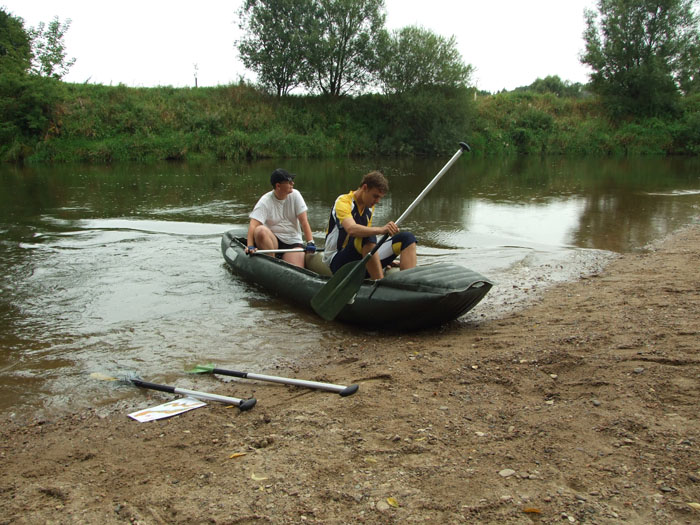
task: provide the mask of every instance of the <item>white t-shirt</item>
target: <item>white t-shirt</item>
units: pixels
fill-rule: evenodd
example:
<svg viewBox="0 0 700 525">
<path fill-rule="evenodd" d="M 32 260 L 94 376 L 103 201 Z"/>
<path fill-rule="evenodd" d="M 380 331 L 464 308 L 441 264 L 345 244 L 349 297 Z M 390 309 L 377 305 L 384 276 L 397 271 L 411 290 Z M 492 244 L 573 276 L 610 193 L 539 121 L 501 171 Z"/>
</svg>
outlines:
<svg viewBox="0 0 700 525">
<path fill-rule="evenodd" d="M 289 244 L 302 243 L 302 239 L 298 217 L 302 213 L 308 210 L 301 193 L 295 189 L 283 201 L 276 198 L 273 191 L 268 192 L 261 197 L 250 214 L 249 217 L 258 221 L 266 226 L 284 243 Z"/>
</svg>

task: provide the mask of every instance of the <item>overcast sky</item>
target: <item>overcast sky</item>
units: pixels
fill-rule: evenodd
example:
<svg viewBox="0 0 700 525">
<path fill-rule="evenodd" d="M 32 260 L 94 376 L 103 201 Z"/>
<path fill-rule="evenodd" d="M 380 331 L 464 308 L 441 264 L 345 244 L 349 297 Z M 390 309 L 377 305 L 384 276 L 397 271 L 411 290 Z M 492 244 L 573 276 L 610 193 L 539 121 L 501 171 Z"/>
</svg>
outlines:
<svg viewBox="0 0 700 525">
<path fill-rule="evenodd" d="M 243 68 L 233 44 L 240 35 L 236 14 L 242 0 L 221 1 L 217 0 L 122 0 L 118 2 L 71 0 L 0 0 L 0 5 L 14 15 L 24 19 L 26 28 L 49 22 L 57 15 L 62 22 L 69 18 L 73 21 L 65 39 L 69 56 L 77 59 L 65 81 L 135 86 L 173 85 L 177 87 L 194 85 L 195 63 L 199 86 L 225 85 L 243 78 L 254 82 L 254 75 Z M 420 25 L 444 37 L 455 36 L 464 62 L 476 68 L 474 80 L 478 88 L 492 92 L 528 85 L 538 78 L 553 74 L 573 82 L 587 82 L 589 70 L 580 64 L 578 57 L 583 50 L 584 8 L 595 8 L 596 0 L 397 0 L 386 0 L 387 28 L 395 29 L 409 25 Z"/>
</svg>

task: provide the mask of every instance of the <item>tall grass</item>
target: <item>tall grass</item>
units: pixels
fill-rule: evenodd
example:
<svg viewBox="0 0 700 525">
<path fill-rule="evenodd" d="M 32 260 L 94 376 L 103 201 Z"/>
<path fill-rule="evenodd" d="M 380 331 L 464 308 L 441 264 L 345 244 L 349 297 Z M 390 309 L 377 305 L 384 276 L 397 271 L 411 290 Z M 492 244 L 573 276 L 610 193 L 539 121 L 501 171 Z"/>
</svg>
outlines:
<svg viewBox="0 0 700 525">
<path fill-rule="evenodd" d="M 540 94 L 519 91 L 484 97 L 477 103 L 478 116 L 472 125 L 474 140 L 486 154 L 541 154 L 598 156 L 621 155 L 697 155 L 700 151 L 700 96 L 688 97 L 683 101 L 683 118 L 679 120 L 674 118 L 664 119 L 654 118 L 613 121 L 605 112 L 601 103 L 595 97 L 559 97 L 553 94 Z"/>
<path fill-rule="evenodd" d="M 100 162 L 213 159 L 251 159 L 271 157 L 328 157 L 373 155 L 430 156 L 450 153 L 460 139 L 469 142 L 476 155 L 556 154 L 561 155 L 659 155 L 700 153 L 700 96 L 685 98 L 683 119 L 663 120 L 655 119 L 612 122 L 605 114 L 602 106 L 594 97 L 576 98 L 521 91 L 476 97 L 472 89 L 424 89 L 393 96 L 374 94 L 351 97 L 303 96 L 273 97 L 245 83 L 209 88 L 130 88 L 123 86 L 63 84 L 63 96 L 55 103 L 51 122 L 33 144 L 22 143 L 22 157 L 31 162 Z M 12 147 L 0 145 L 0 156 L 13 160 Z"/>
</svg>

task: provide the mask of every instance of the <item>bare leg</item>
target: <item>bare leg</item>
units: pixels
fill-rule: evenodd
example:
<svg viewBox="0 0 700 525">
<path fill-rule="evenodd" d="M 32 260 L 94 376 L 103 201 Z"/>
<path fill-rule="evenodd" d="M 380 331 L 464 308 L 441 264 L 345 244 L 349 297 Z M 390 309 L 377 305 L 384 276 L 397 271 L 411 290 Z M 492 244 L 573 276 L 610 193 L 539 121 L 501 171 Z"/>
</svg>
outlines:
<svg viewBox="0 0 700 525">
<path fill-rule="evenodd" d="M 274 250 L 278 249 L 278 242 L 276 236 L 266 226 L 262 225 L 256 228 L 254 233 L 255 245 L 258 249 L 265 250 Z M 274 254 L 265 254 L 267 255 L 274 256 Z"/>
<path fill-rule="evenodd" d="M 376 280 L 384 278 L 383 270 L 381 266 L 381 259 L 380 261 L 379 256 L 376 252 L 366 264 L 366 268 L 371 278 Z M 374 248 L 375 244 L 367 244 L 363 246 L 363 256 L 366 255 Z"/>
<path fill-rule="evenodd" d="M 305 253 L 301 252 L 295 252 L 291 253 L 287 253 L 283 254 L 283 260 L 293 265 L 298 266 L 303 268 L 305 263 Z"/>
<path fill-rule="evenodd" d="M 417 254 L 416 243 L 413 243 L 401 251 L 400 256 L 400 270 L 404 270 L 408 269 L 413 268 L 417 265 Z"/>
</svg>

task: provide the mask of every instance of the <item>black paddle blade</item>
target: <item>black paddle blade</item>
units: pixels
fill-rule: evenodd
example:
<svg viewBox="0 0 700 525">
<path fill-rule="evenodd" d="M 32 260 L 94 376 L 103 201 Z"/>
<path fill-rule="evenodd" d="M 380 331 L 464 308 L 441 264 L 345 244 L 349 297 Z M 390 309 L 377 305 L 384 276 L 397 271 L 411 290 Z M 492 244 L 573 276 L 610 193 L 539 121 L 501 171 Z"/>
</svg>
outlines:
<svg viewBox="0 0 700 525">
<path fill-rule="evenodd" d="M 315 312 L 324 319 L 329 321 L 334 319 L 341 311 L 353 298 L 360 288 L 365 277 L 366 266 L 371 254 L 367 254 L 362 260 L 356 263 L 350 263 L 341 267 L 333 276 L 316 294 L 311 301 L 311 305 Z"/>
</svg>

